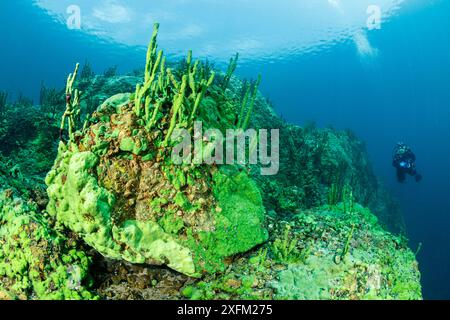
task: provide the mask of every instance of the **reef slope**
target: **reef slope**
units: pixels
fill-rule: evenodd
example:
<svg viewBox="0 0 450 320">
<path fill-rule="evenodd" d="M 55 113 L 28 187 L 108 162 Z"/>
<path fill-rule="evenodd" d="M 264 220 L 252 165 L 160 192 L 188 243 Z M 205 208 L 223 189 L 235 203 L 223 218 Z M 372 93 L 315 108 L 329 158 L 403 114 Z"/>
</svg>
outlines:
<svg viewBox="0 0 450 320">
<path fill-rule="evenodd" d="M 1 141 L 19 141 L 1 145 L 0 182 L 0 299 L 360 299 L 421 299 L 420 275 L 414 253 L 407 246 L 405 238 L 386 231 L 403 232 L 403 226 L 398 206 L 374 175 L 362 142 L 350 132 L 290 125 L 276 115 L 271 105 L 258 91 L 259 80 L 252 82 L 242 81 L 232 75 L 238 58 L 232 59 L 227 73 L 217 72 L 207 63 L 193 61 L 191 52 L 181 63 L 169 63 L 156 48 L 157 25 L 150 44 L 144 75 L 117 76 L 109 74 L 94 76 L 86 65 L 77 79 L 78 68 L 69 78 L 66 93 L 66 110 L 50 106 L 61 102 L 56 93 L 51 102 L 41 102 L 40 114 L 25 98 L 13 105 L 3 103 Z M 202 121 L 205 129 L 280 128 L 280 174 L 273 176 L 260 176 L 258 166 L 174 165 L 169 152 L 176 143 L 169 138 L 176 128 L 192 133 L 194 120 Z M 27 120 L 19 123 L 32 134 L 18 137 L 13 124 L 20 116 Z M 202 141 L 202 147 L 211 152 L 211 141 Z M 44 174 L 49 171 L 46 177 L 48 199 L 44 192 Z M 61 128 L 58 116 L 64 117 Z"/>
</svg>

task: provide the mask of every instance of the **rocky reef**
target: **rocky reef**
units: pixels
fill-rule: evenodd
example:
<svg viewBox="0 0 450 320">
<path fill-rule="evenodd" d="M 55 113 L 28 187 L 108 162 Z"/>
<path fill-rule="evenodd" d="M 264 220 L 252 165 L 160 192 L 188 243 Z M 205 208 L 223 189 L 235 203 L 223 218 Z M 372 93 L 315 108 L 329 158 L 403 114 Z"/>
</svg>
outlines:
<svg viewBox="0 0 450 320">
<path fill-rule="evenodd" d="M 0 182 L 0 299 L 421 299 L 420 275 L 414 253 L 407 246 L 398 206 L 374 175 L 362 142 L 350 132 L 290 125 L 277 116 L 272 106 L 258 91 L 259 81 L 242 81 L 233 75 L 239 57 L 232 58 L 227 72 L 221 73 L 206 62 L 194 61 L 191 52 L 179 63 L 168 61 L 157 47 L 158 24 L 154 27 L 143 74 L 120 76 L 112 74 L 94 75 L 87 64 L 80 73 L 78 65 L 67 81 L 65 107 L 61 91 L 42 88 L 40 109 L 22 101 L 11 106 L 0 96 L 1 139 L 9 142 L 1 147 Z M 181 129 L 195 137 L 194 122 L 201 122 L 204 129 L 280 129 L 280 173 L 274 176 L 259 175 L 259 166 L 209 164 L 187 161 L 177 165 L 171 156 L 173 149 L 181 140 L 172 139 L 175 131 Z M 22 108 L 36 117 L 20 124 L 33 134 L 20 138 L 12 128 Z M 213 142 L 200 139 L 202 152 L 212 154 Z M 184 159 L 196 156 L 183 153 Z"/>
<path fill-rule="evenodd" d="M 78 242 L 67 235 L 57 231 L 49 217 L 38 209 L 36 204 L 32 201 L 25 202 L 23 198 L 19 197 L 17 191 L 5 181 L 2 185 L 5 190 L 0 193 L 0 299 L 95 299 L 97 295 L 85 289 L 92 281 L 89 275 L 89 270 L 91 258 L 78 246 Z"/>
<path fill-rule="evenodd" d="M 420 277 L 414 254 L 408 249 L 404 239 L 396 237 L 383 230 L 378 223 L 376 217 L 368 210 L 356 204 L 350 208 L 345 208 L 343 203 L 333 206 L 328 206 L 303 211 L 285 221 L 269 217 L 269 228 L 271 235 L 271 240 L 256 251 L 245 256 L 238 258 L 228 272 L 218 277 L 211 277 L 183 288 L 182 295 L 192 299 L 283 299 L 298 300 L 311 299 L 315 300 L 324 299 L 340 300 L 347 299 L 421 299 Z"/>
</svg>

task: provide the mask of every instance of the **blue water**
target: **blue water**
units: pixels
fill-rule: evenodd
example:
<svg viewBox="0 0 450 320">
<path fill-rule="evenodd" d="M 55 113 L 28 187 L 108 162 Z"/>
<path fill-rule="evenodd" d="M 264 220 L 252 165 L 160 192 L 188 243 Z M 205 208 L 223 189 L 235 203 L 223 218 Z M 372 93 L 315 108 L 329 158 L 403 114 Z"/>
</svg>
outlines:
<svg viewBox="0 0 450 320">
<path fill-rule="evenodd" d="M 305 0 L 259 1 L 169 0 L 160 5 L 154 1 L 130 1 L 133 5 L 118 0 L 78 1 L 85 19 L 80 30 L 69 30 L 65 24 L 67 6 L 73 1 L 40 0 L 36 1 L 2 1 L 0 8 L 1 30 L 0 73 L 0 88 L 15 95 L 20 92 L 37 100 L 42 80 L 48 86 L 63 87 L 66 75 L 72 70 L 75 63 L 88 59 L 97 73 L 117 64 L 120 73 L 142 66 L 152 22 L 161 21 L 161 46 L 177 56 L 191 47 L 201 57 L 214 57 L 220 67 L 235 50 L 244 56 L 237 73 L 244 77 L 254 77 L 260 72 L 264 79 L 261 89 L 274 103 L 277 110 L 286 120 L 301 125 L 312 120 L 321 126 L 331 125 L 340 129 L 350 128 L 365 141 L 376 172 L 401 202 L 408 233 L 413 250 L 421 242 L 423 246 L 418 257 L 422 274 L 424 297 L 428 299 L 450 299 L 450 5 L 449 1 L 416 0 L 406 1 L 322 0 Z M 419 185 L 410 180 L 406 185 L 398 185 L 391 163 L 392 147 L 400 140 L 410 145 L 418 157 L 417 166 L 425 178 Z M 366 30 L 367 6 L 373 2 L 382 5 L 384 18 L 380 29 Z"/>
</svg>

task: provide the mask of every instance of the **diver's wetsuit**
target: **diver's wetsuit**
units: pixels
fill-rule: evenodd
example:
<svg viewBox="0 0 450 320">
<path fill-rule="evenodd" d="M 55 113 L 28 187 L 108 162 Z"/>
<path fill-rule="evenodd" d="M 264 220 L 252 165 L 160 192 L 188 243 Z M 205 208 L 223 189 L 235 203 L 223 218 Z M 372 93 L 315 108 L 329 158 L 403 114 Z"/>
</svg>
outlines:
<svg viewBox="0 0 450 320">
<path fill-rule="evenodd" d="M 393 159 L 393 165 L 397 170 L 397 178 L 400 183 L 404 182 L 407 174 L 415 177 L 415 179 L 418 183 L 423 177 L 417 172 L 416 167 L 415 160 L 416 162 L 416 157 L 409 147 L 402 143 L 399 143 L 396 148 L 394 152 Z"/>
</svg>

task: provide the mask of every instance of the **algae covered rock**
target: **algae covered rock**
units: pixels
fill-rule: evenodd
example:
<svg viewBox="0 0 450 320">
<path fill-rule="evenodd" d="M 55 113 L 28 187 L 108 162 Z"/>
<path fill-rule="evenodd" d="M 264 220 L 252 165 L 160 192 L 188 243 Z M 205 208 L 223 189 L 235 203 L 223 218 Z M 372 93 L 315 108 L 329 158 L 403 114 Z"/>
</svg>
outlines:
<svg viewBox="0 0 450 320">
<path fill-rule="evenodd" d="M 90 260 L 84 252 L 77 249 L 76 243 L 55 231 L 51 228 L 47 219 L 38 212 L 34 206 L 26 203 L 22 199 L 14 197 L 11 189 L 0 193 L 0 300 L 7 299 L 39 299 L 43 300 L 66 299 L 92 299 L 96 297 L 87 289 L 91 283 L 88 273 Z"/>
<path fill-rule="evenodd" d="M 189 163 L 175 164 L 171 157 L 173 147 L 178 143 L 172 139 L 172 133 L 179 128 L 192 133 L 194 121 L 202 122 L 204 128 L 234 128 L 238 108 L 226 99 L 222 89 L 214 83 L 214 73 L 198 62 L 192 63 L 191 52 L 184 65 L 174 70 L 165 67 L 165 58 L 156 48 L 157 25 L 149 48 L 144 84 L 138 84 L 134 94 L 118 94 L 105 101 L 86 123 L 83 130 L 75 132 L 73 126 L 74 102 L 68 101 L 69 142 L 61 142 L 57 159 L 53 168 L 46 178 L 49 198 L 48 212 L 60 223 L 77 234 L 88 244 L 108 258 L 125 260 L 134 263 L 164 265 L 189 276 L 198 276 L 206 272 L 213 272 L 225 269 L 224 259 L 232 255 L 245 252 L 267 240 L 268 236 L 264 226 L 264 209 L 258 188 L 245 171 L 233 166 L 221 166 Z M 73 85 L 76 71 L 67 82 Z M 201 141 L 206 150 L 211 142 Z"/>
<path fill-rule="evenodd" d="M 304 212 L 288 222 L 283 223 L 283 228 L 289 228 L 289 236 L 281 236 L 282 241 L 274 242 L 276 252 L 283 251 L 286 255 L 278 256 L 278 260 L 286 262 L 286 269 L 280 272 L 270 284 L 275 290 L 275 299 L 328 299 L 390 299 L 413 300 L 422 298 L 419 270 L 415 255 L 407 246 L 405 239 L 391 234 L 381 228 L 375 216 L 368 210 L 356 204 L 349 210 L 342 203 L 335 206 L 327 206 Z"/>
<path fill-rule="evenodd" d="M 185 285 L 181 292 L 188 299 L 250 299 L 255 300 L 268 299 L 291 300 L 349 300 L 372 299 L 414 300 L 422 299 L 420 275 L 414 253 L 408 248 L 405 239 L 393 235 L 383 230 L 378 223 L 376 218 L 368 209 L 356 204 L 349 210 L 341 203 L 334 206 L 326 206 L 304 211 L 286 220 L 270 219 L 269 230 L 271 237 L 270 241 L 259 248 L 235 260 L 232 266 L 224 274 L 208 276 L 197 282 Z"/>
</svg>

